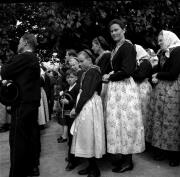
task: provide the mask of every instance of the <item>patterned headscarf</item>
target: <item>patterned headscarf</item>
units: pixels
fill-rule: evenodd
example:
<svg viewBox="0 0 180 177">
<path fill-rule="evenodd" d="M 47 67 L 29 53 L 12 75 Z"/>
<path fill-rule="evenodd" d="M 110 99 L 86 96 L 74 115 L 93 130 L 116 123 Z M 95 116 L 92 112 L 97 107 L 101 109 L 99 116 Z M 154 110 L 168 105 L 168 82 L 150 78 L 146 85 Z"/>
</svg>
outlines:
<svg viewBox="0 0 180 177">
<path fill-rule="evenodd" d="M 168 58 L 170 57 L 170 53 L 171 49 L 176 47 L 179 46 L 180 46 L 180 40 L 175 33 L 171 32 L 172 31 L 163 30 L 159 33 L 163 35 L 165 46 L 167 47 L 166 50 L 165 54 L 167 58 L 168 56 Z"/>
</svg>

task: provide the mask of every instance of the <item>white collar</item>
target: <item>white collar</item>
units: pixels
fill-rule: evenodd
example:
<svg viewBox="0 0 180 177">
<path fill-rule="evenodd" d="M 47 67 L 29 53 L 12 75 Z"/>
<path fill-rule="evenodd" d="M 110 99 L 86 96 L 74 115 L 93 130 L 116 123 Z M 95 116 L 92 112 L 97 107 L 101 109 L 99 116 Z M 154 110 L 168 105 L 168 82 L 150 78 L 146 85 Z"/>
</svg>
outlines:
<svg viewBox="0 0 180 177">
<path fill-rule="evenodd" d="M 69 87 L 68 91 L 71 91 L 76 84 L 76 82 L 71 86 Z"/>
</svg>

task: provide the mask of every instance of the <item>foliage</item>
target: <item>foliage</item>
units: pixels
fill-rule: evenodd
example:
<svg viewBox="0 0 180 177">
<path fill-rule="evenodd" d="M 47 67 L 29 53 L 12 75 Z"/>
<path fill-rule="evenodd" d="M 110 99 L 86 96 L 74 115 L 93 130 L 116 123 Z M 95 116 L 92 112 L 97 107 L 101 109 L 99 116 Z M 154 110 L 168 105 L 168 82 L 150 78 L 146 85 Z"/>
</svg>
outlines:
<svg viewBox="0 0 180 177">
<path fill-rule="evenodd" d="M 5 58 L 6 52 L 10 49 L 16 52 L 16 50 L 19 38 L 27 31 L 34 33 L 38 39 L 39 45 L 38 49 L 41 57 L 50 57 L 53 51 L 57 51 L 61 58 L 64 56 L 64 50 L 68 48 L 73 48 L 77 50 L 80 50 L 86 47 L 91 47 L 91 40 L 97 35 L 103 35 L 111 44 L 111 41 L 108 27 L 108 23 L 114 18 L 121 18 L 127 20 L 127 29 L 126 36 L 134 43 L 140 44 L 147 48 L 147 46 L 157 50 L 157 42 L 156 42 L 158 33 L 163 29 L 168 29 L 173 31 L 180 37 L 180 2 L 173 0 L 122 0 L 120 1 L 80 1 L 76 2 L 72 1 L 50 2 L 16 3 L 0 4 L 0 18 L 2 19 L 0 25 L 0 54 L 1 58 Z"/>
</svg>

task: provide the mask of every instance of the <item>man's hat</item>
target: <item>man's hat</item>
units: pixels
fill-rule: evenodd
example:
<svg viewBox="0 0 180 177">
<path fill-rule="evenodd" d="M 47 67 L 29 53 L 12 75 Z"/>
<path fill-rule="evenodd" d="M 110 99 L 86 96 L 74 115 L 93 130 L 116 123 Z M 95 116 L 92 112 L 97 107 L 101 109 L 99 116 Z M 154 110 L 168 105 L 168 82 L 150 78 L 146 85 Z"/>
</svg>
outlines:
<svg viewBox="0 0 180 177">
<path fill-rule="evenodd" d="M 10 80 L 8 80 L 8 81 L 4 83 L 1 80 L 0 85 L 0 102 L 5 105 L 8 106 L 10 106 L 16 103 L 18 100 L 20 96 L 20 91 L 18 85 L 14 82 Z"/>
</svg>

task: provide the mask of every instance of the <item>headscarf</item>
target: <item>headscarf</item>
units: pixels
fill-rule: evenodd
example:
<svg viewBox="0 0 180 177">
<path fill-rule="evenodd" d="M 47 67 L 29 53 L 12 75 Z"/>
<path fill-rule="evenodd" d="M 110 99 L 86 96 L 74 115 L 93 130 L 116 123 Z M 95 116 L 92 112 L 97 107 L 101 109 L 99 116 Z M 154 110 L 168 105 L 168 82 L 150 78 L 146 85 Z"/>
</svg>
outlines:
<svg viewBox="0 0 180 177">
<path fill-rule="evenodd" d="M 147 59 L 151 58 L 150 57 L 146 50 L 140 45 L 136 44 L 135 43 L 136 53 L 136 58 L 138 65 L 140 61 L 140 60 Z"/>
<path fill-rule="evenodd" d="M 170 56 L 171 49 L 175 48 L 176 47 L 180 46 L 180 40 L 175 33 L 171 32 L 172 31 L 162 30 L 162 32 L 161 32 L 163 36 L 164 40 L 164 42 L 167 47 L 165 54 L 168 59 Z"/>
</svg>

